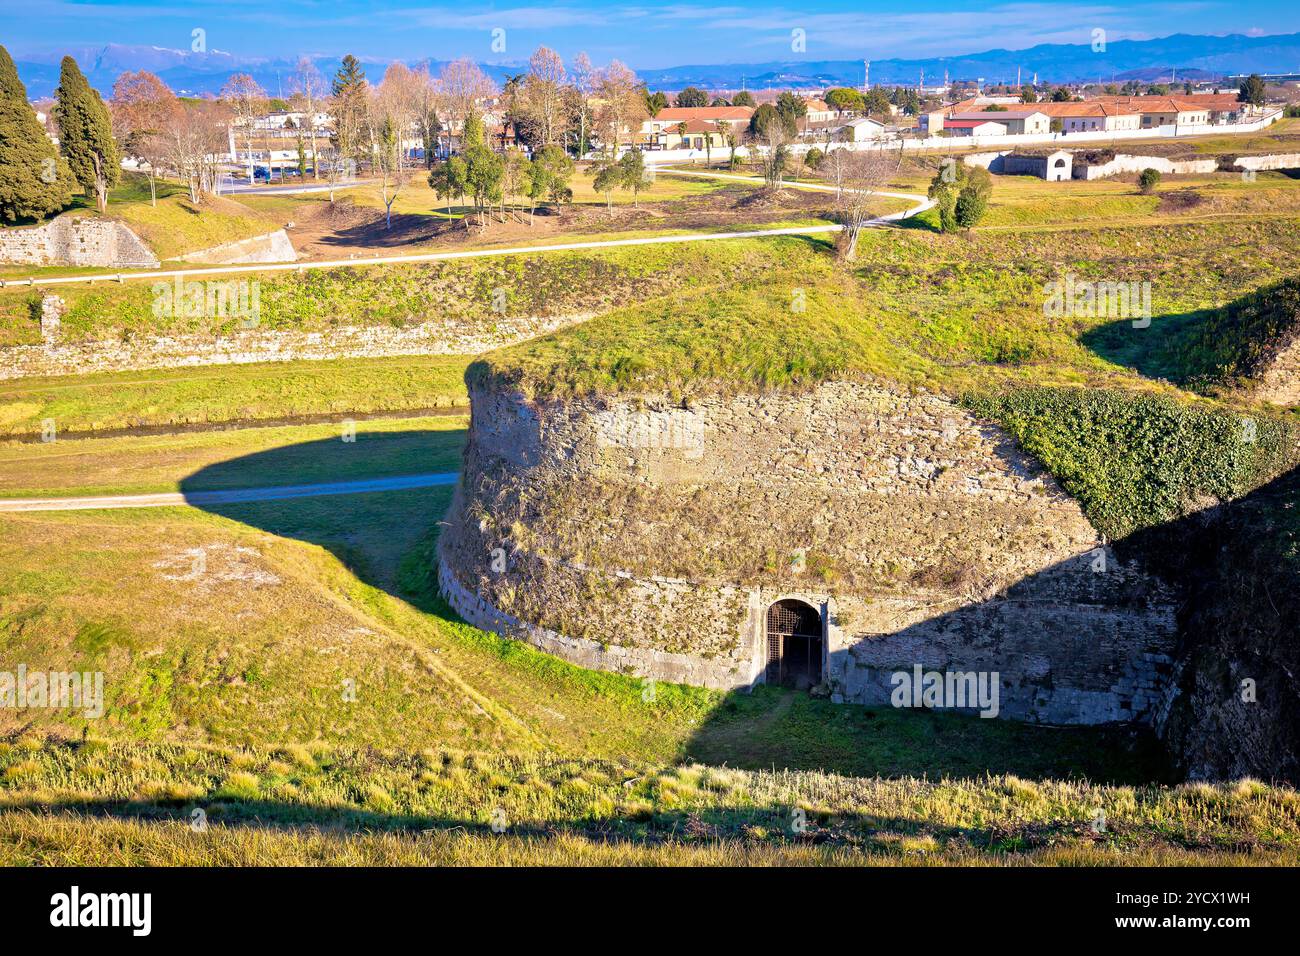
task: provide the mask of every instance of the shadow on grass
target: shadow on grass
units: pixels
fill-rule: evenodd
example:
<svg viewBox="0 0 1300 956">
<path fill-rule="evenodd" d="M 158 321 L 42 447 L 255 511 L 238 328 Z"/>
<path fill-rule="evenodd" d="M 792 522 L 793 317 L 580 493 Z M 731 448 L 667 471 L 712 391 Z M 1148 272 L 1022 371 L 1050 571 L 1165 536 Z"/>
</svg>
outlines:
<svg viewBox="0 0 1300 956">
<path fill-rule="evenodd" d="M 455 834 L 490 839 L 506 836 L 545 842 L 563 837 L 651 845 L 739 840 L 748 843 L 848 846 L 881 852 L 903 852 L 899 839 L 916 836 L 996 854 L 1048 847 L 1063 838 L 1087 836 L 1091 818 L 1081 809 L 1078 819 L 1029 820 L 990 816 L 988 826 L 941 824 L 925 813 L 918 802 L 914 814 L 875 813 L 843 808 L 843 795 L 835 801 L 840 807 L 822 806 L 814 794 L 791 791 L 789 802 L 777 800 L 738 806 L 707 805 L 713 794 L 702 794 L 699 805 L 682 805 L 680 792 L 672 788 L 659 797 L 651 788 L 628 795 L 634 806 L 619 808 L 606 800 L 590 814 L 529 821 L 510 820 L 503 808 L 485 808 L 481 815 L 372 810 L 359 805 L 297 803 L 216 796 L 186 800 L 7 800 L 5 812 L 26 811 L 45 816 L 193 826 L 195 820 L 233 830 L 290 835 L 306 830 L 342 834 Z M 1009 784 L 1007 799 L 1024 799 L 1033 784 Z M 955 792 L 947 798 L 954 809 L 961 805 L 965 795 Z M 1002 787 L 998 782 L 980 782 L 979 786 Z M 908 794 L 896 798 L 913 805 Z"/>
<path fill-rule="evenodd" d="M 1146 325 L 1145 320 L 1121 319 L 1093 327 L 1080 335 L 1080 343 L 1099 356 L 1117 365 L 1131 369 L 1148 378 L 1165 380 L 1184 387 L 1194 378 L 1194 371 L 1186 368 L 1184 350 L 1213 314 L 1213 310 L 1206 309 L 1191 312 L 1153 316 Z"/>
</svg>

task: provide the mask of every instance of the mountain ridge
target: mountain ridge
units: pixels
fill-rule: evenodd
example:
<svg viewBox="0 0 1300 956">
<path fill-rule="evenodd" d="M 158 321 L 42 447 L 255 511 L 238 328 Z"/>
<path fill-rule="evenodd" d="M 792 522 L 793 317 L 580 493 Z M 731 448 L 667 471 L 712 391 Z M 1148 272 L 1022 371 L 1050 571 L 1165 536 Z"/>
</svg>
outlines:
<svg viewBox="0 0 1300 956">
<path fill-rule="evenodd" d="M 874 84 L 897 85 L 940 81 L 945 73 L 954 81 L 1014 82 L 1018 73 L 1025 83 L 1037 74 L 1041 82 L 1152 80 L 1175 72 L 1179 79 L 1209 79 L 1236 73 L 1300 72 L 1300 33 L 1258 36 L 1177 34 L 1146 40 L 1116 40 L 1095 51 L 1091 44 L 1043 44 L 1019 50 L 998 49 L 944 57 L 871 60 L 870 79 Z M 191 52 L 152 46 L 107 45 L 71 51 L 94 86 L 107 96 L 117 75 L 126 70 L 151 69 L 180 94 L 193 95 L 216 94 L 233 72 L 249 72 L 272 95 L 287 94 L 297 58 L 242 58 L 226 51 Z M 692 84 L 714 89 L 781 87 L 809 88 L 863 83 L 862 60 L 788 60 L 750 63 L 694 64 L 636 71 L 651 88 L 673 90 Z M 58 81 L 58 56 L 17 61 L 19 73 L 32 98 L 51 96 Z M 486 73 L 499 82 L 526 69 L 526 62 L 479 63 Z M 368 56 L 358 56 L 376 80 L 390 60 Z M 327 77 L 337 68 L 338 56 L 314 56 L 313 61 Z M 418 60 L 436 71 L 446 60 Z"/>
</svg>

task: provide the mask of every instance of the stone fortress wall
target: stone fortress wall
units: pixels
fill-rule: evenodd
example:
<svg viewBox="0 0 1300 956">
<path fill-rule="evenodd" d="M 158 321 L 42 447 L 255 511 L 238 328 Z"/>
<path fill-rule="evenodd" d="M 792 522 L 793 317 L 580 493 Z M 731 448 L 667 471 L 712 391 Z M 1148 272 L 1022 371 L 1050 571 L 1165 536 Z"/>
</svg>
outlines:
<svg viewBox="0 0 1300 956">
<path fill-rule="evenodd" d="M 40 225 L 0 229 L 0 263 L 38 266 L 57 265 L 118 268 L 157 268 L 160 262 L 146 244 L 124 224 L 113 220 L 91 217 L 64 215 Z"/>
<path fill-rule="evenodd" d="M 145 369 L 350 358 L 372 358 L 411 355 L 473 355 L 524 341 L 592 318 L 591 313 L 544 316 L 499 317 L 493 322 L 446 317 L 405 326 L 383 325 L 342 325 L 321 330 L 273 329 L 252 325 L 221 334 L 178 334 L 67 341 L 61 332 L 61 319 L 67 304 L 55 293 L 41 295 L 41 343 L 0 348 L 0 381 L 35 376 L 69 375 Z"/>
<path fill-rule="evenodd" d="M 1062 725 L 1148 720 L 1161 707 L 1177 628 L 1172 591 L 1104 546 L 1076 503 L 999 431 L 943 397 L 876 384 L 838 382 L 800 393 L 751 394 L 683 403 L 660 397 L 531 401 L 511 389 L 472 384 L 472 421 L 463 477 L 439 545 L 441 590 L 462 615 L 479 626 L 516 636 L 583 666 L 726 689 L 746 688 L 766 679 L 766 610 L 779 599 L 801 599 L 822 614 L 824 690 L 837 701 L 888 704 L 896 671 L 998 672 L 1002 716 Z"/>
</svg>

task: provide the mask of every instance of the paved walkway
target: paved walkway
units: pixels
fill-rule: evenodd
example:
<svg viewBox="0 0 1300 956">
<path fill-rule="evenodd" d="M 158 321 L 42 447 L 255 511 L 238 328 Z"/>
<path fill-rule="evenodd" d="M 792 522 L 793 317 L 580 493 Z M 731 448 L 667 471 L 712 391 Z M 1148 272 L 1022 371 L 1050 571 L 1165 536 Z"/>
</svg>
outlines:
<svg viewBox="0 0 1300 956">
<path fill-rule="evenodd" d="M 696 233 L 608 240 L 531 245 L 527 246 L 299 262 L 217 266 L 191 269 L 165 270 L 38 278 L 34 277 L 0 280 L 0 288 L 11 286 L 50 286 L 112 281 L 120 282 L 252 273 L 287 272 L 387 264 L 403 264 L 566 251 L 683 243 L 778 236 L 835 233 L 843 228 L 838 224 L 830 224 L 708 233 Z M 881 224 L 907 218 L 933 206 L 933 201 L 919 194 L 882 192 L 878 195 L 915 201 L 917 205 L 908 210 L 879 217 L 871 222 Z M 659 169 L 659 174 L 695 176 L 762 184 L 761 178 L 713 172 Z M 835 186 L 806 183 L 787 183 L 793 188 L 835 192 Z"/>
<path fill-rule="evenodd" d="M 0 499 L 0 512 L 72 511 L 110 509 L 217 505 L 336 495 L 407 490 L 454 484 L 460 475 L 456 472 L 448 472 L 304 485 L 276 486 L 258 488 L 210 491 L 173 492 L 152 494 L 32 499 Z"/>
</svg>

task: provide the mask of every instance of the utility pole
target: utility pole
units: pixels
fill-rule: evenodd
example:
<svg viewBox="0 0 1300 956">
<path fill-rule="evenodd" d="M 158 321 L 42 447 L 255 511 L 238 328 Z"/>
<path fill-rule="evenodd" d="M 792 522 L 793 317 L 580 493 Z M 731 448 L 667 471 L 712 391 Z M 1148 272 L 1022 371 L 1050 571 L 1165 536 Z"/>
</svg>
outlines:
<svg viewBox="0 0 1300 956">
<path fill-rule="evenodd" d="M 869 60 L 864 60 L 864 80 L 863 91 L 864 93 L 868 92 L 870 88 L 869 79 Z"/>
</svg>

